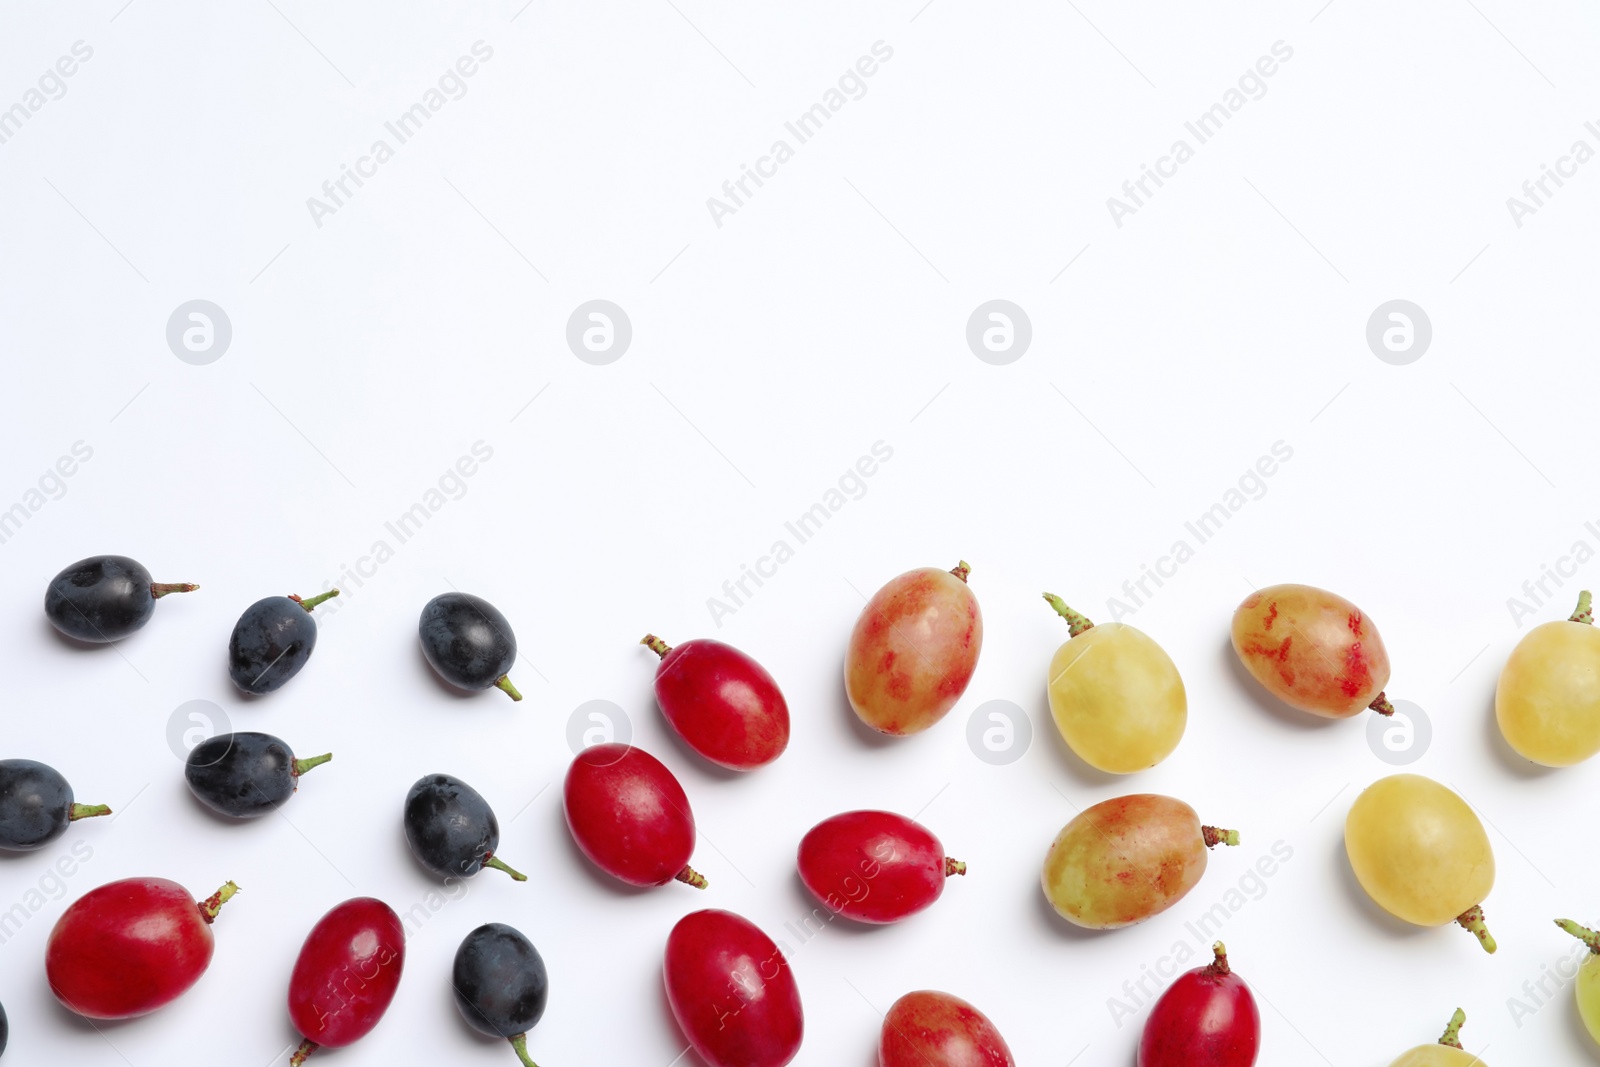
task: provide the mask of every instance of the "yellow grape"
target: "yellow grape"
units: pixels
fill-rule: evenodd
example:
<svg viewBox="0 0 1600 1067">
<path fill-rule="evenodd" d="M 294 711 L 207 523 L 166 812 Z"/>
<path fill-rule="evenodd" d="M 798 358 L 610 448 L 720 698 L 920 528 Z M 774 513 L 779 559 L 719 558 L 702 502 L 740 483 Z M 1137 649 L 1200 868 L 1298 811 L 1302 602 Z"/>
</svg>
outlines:
<svg viewBox="0 0 1600 1067">
<path fill-rule="evenodd" d="M 1060 598 L 1046 592 L 1045 598 L 1071 625 L 1071 638 L 1054 653 L 1048 673 L 1048 697 L 1057 729 L 1074 752 L 1093 767 L 1110 773 L 1125 774 L 1154 767 L 1175 749 L 1183 736 L 1187 718 L 1186 690 L 1175 664 L 1155 641 L 1136 628 L 1116 622 L 1097 626 L 1068 607 Z"/>
<path fill-rule="evenodd" d="M 1346 820 L 1345 847 L 1356 877 L 1369 896 L 1389 913 L 1419 926 L 1438 926 L 1456 921 L 1478 936 L 1487 952 L 1495 952 L 1495 942 L 1485 927 L 1481 903 L 1494 884 L 1495 864 L 1490 842 L 1478 818 L 1466 802 L 1445 786 L 1417 774 L 1396 774 L 1373 783 L 1356 799 Z"/>
<path fill-rule="evenodd" d="M 1545 623 L 1532 630 L 1517 644 L 1500 676 L 1496 693 L 1496 716 L 1503 735 L 1513 749 L 1532 762 L 1559 768 L 1579 763 L 1600 752 L 1600 632 L 1592 624 L 1591 593 L 1585 590 L 1571 619 Z"/>
<path fill-rule="evenodd" d="M 1484 1060 L 1463 1050 L 1459 1040 L 1459 1032 L 1465 1021 L 1465 1013 L 1458 1008 L 1439 1043 L 1417 1047 L 1403 1054 L 1392 1063 L 1390 1067 L 1489 1067 Z"/>
<path fill-rule="evenodd" d="M 1583 941 L 1591 951 L 1580 966 L 1575 985 L 1576 997 L 1581 1018 L 1592 1039 L 1600 1044 L 1600 935 L 1569 920 L 1556 920 L 1557 926 Z"/>
</svg>

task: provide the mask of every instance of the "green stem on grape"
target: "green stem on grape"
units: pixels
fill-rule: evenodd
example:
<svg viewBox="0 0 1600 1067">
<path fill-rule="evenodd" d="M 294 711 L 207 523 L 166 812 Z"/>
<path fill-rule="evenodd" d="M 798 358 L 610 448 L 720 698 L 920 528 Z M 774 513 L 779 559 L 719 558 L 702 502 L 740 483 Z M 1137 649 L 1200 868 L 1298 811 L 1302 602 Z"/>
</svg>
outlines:
<svg viewBox="0 0 1600 1067">
<path fill-rule="evenodd" d="M 1438 1044 L 1459 1049 L 1463 1048 L 1460 1042 L 1460 1031 L 1466 1021 L 1464 1010 L 1457 1008 L 1454 1013 L 1445 1031 Z"/>
<path fill-rule="evenodd" d="M 1225 944 L 1219 941 L 1213 944 L 1214 961 L 1207 969 L 1213 976 L 1222 977 L 1231 974 L 1231 967 L 1228 960 Z"/>
<path fill-rule="evenodd" d="M 1232 847 L 1240 845 L 1240 835 L 1238 831 L 1223 829 L 1211 826 L 1202 826 L 1202 834 L 1204 842 L 1207 848 L 1215 848 L 1219 843 Z"/>
<path fill-rule="evenodd" d="M 221 907 L 240 891 L 238 886 L 230 880 L 221 887 L 219 891 L 198 904 L 203 917 L 208 924 L 212 923 L 220 911 Z"/>
<path fill-rule="evenodd" d="M 967 864 L 963 861 L 956 860 L 952 858 L 945 858 L 945 876 L 948 877 L 959 875 L 964 876 L 967 872 Z"/>
<path fill-rule="evenodd" d="M 186 593 L 195 591 L 199 589 L 199 585 L 192 583 L 152 583 L 151 592 L 153 599 L 159 599 L 164 596 L 173 593 Z"/>
<path fill-rule="evenodd" d="M 1075 638 L 1093 627 L 1093 622 L 1068 606 L 1063 599 L 1052 593 L 1047 592 L 1042 595 L 1055 611 L 1069 623 L 1070 636 Z"/>
<path fill-rule="evenodd" d="M 1486 927 L 1484 913 L 1481 905 L 1475 905 L 1457 918 L 1456 922 L 1477 936 L 1485 950 L 1491 954 L 1497 951 L 1497 943 Z"/>
<path fill-rule="evenodd" d="M 300 1067 L 310 1055 L 321 1046 L 309 1039 L 305 1039 L 298 1048 L 289 1061 L 290 1067 Z"/>
<path fill-rule="evenodd" d="M 72 803 L 69 813 L 69 821 L 75 821 L 80 819 L 107 815 L 112 813 L 112 809 L 105 805 L 88 805 Z"/>
<path fill-rule="evenodd" d="M 971 568 L 969 564 L 964 560 L 959 560 L 957 566 L 949 572 L 965 583 L 968 579 Z"/>
<path fill-rule="evenodd" d="M 515 870 L 496 857 L 491 854 L 485 857 L 483 866 L 499 870 L 507 874 L 516 881 L 523 882 L 527 881 L 527 876 Z"/>
<path fill-rule="evenodd" d="M 1594 619 L 1592 607 L 1592 599 L 1591 592 L 1587 590 L 1580 591 L 1577 607 L 1568 621 L 1585 624 L 1592 624 Z"/>
<path fill-rule="evenodd" d="M 513 701 L 519 702 L 524 698 L 520 692 L 509 679 L 509 675 L 503 675 L 494 683 L 495 687 L 507 693 Z"/>
<path fill-rule="evenodd" d="M 292 594 L 288 597 L 301 605 L 308 613 L 313 612 L 314 608 L 324 602 L 340 595 L 340 590 L 336 588 L 310 598 L 302 598 L 297 595 Z"/>
<path fill-rule="evenodd" d="M 309 770 L 328 762 L 332 760 L 333 756 L 331 752 L 314 757 L 296 760 L 293 766 L 293 773 L 295 777 L 305 774 Z"/>
<path fill-rule="evenodd" d="M 1368 705 L 1370 709 L 1384 716 L 1391 716 L 1395 714 L 1395 710 L 1394 705 L 1390 702 L 1385 693 L 1380 692 L 1376 698 Z"/>
<path fill-rule="evenodd" d="M 683 882 L 689 885 L 702 890 L 708 888 L 708 880 L 690 866 L 687 866 L 675 876 L 676 880 Z"/>
<path fill-rule="evenodd" d="M 671 646 L 668 645 L 661 639 L 652 634 L 647 633 L 639 642 L 649 648 L 659 656 L 664 659 L 671 650 Z"/>
<path fill-rule="evenodd" d="M 511 1036 L 508 1040 L 519 1057 L 524 1067 L 537 1067 L 536 1063 L 530 1058 L 526 1048 L 526 1033 Z"/>
<path fill-rule="evenodd" d="M 1583 942 L 1589 949 L 1591 953 L 1600 955 L 1600 933 L 1566 919 L 1557 919 L 1554 923 L 1567 933 Z"/>
</svg>

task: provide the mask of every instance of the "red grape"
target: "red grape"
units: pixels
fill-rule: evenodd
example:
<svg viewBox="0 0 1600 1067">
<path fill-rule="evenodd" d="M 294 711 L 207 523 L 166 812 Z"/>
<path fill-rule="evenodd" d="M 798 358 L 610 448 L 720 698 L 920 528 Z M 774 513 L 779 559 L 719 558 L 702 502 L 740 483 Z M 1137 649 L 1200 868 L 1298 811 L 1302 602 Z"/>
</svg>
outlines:
<svg viewBox="0 0 1600 1067">
<path fill-rule="evenodd" d="M 1015 1067 L 1015 1061 L 1005 1041 L 989 1019 L 971 1004 L 950 994 L 933 991 L 917 991 L 902 996 L 890 1009 L 885 1018 L 880 1037 L 879 1067 Z"/>
<path fill-rule="evenodd" d="M 1285 584 L 1260 589 L 1247 597 L 1236 610 L 1232 622 L 1232 645 L 1246 668 L 1270 692 L 1297 709 L 1328 718 L 1347 718 L 1369 708 L 1387 715 L 1395 710 L 1382 692 L 1390 677 L 1389 656 L 1374 623 L 1356 605 L 1336 594 L 1307 585 Z"/>
<path fill-rule="evenodd" d="M 1144 1027 L 1136 1067 L 1252 1067 L 1257 1061 L 1260 1042 L 1260 1016 L 1252 994 L 1245 982 L 1231 971 L 1224 945 L 1219 942 L 1214 946 L 1215 960 L 1211 964 L 1190 970 L 1177 978 L 1156 1003 Z"/>
<path fill-rule="evenodd" d="M 941 843 L 929 830 L 908 818 L 884 811 L 852 811 L 824 820 L 805 835 L 799 848 L 798 865 L 803 884 L 831 911 L 861 922 L 883 924 L 896 922 L 932 905 L 942 893 L 948 876 L 966 873 L 966 864 L 946 857 Z"/>
<path fill-rule="evenodd" d="M 361 897 L 344 901 L 325 914 L 310 931 L 301 949 L 290 978 L 288 1002 L 292 1022 L 305 1039 L 290 1061 L 292 1067 L 298 1067 L 318 1047 L 339 1048 L 350 1045 L 370 1032 L 382 1018 L 393 999 L 403 972 L 406 934 L 396 913 L 380 899 Z"/>
<path fill-rule="evenodd" d="M 52 992 L 65 1007 L 89 1019 L 124 1019 L 146 1014 L 170 1003 L 194 985 L 207 969 L 215 948 L 211 924 L 221 907 L 238 889 L 231 881 L 211 897 L 198 903 L 184 886 L 161 878 L 132 878 L 112 882 L 90 891 L 67 908 L 50 932 L 46 949 L 46 973 Z"/>
<path fill-rule="evenodd" d="M 676 1021 L 695 1051 L 711 1067 L 784 1067 L 798 1054 L 804 1031 L 802 1007 L 795 979 L 783 954 L 769 937 L 747 919 L 723 910 L 701 910 L 683 917 L 672 930 L 666 945 L 664 975 L 669 1004 Z"/>
<path fill-rule="evenodd" d="M 887 735 L 908 735 L 926 730 L 945 716 L 964 693 L 974 673 L 982 645 L 982 619 L 976 597 L 967 585 L 968 565 L 963 561 L 952 572 L 929 567 L 911 571 L 892 579 L 872 597 L 860 615 L 850 637 L 845 665 L 846 692 L 852 707 L 864 723 Z"/>
<path fill-rule="evenodd" d="M 564 805 L 568 826 L 580 850 L 601 869 L 627 883 L 640 887 L 659 886 L 675 879 L 703 889 L 708 883 L 688 865 L 696 843 L 696 828 L 689 802 L 678 780 L 660 761 L 641 749 L 618 743 L 606 743 L 587 748 L 572 761 L 564 783 Z"/>
<path fill-rule="evenodd" d="M 790 718 L 786 702 L 774 679 L 758 662 L 736 648 L 711 639 L 695 639 L 673 647 L 651 634 L 641 641 L 661 656 L 655 680 L 656 698 L 668 723 L 695 752 L 716 764 L 734 770 L 747 771 L 774 761 L 787 748 L 790 734 Z"/>
</svg>

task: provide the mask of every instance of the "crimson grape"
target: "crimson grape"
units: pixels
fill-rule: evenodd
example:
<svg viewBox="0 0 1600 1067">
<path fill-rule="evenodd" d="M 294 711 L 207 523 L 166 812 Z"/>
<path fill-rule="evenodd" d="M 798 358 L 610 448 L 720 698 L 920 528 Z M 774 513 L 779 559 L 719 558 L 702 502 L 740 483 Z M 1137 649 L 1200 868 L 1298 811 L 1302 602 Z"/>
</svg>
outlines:
<svg viewBox="0 0 1600 1067">
<path fill-rule="evenodd" d="M 640 641 L 661 657 L 654 686 L 658 702 L 669 724 L 695 752 L 712 762 L 729 769 L 745 771 L 768 764 L 779 757 L 788 745 L 790 730 L 789 708 L 771 675 L 752 658 L 729 645 L 710 639 L 695 639 L 673 647 L 651 634 Z"/>
<path fill-rule="evenodd" d="M 102 885 L 81 897 L 66 909 L 51 931 L 46 946 L 46 974 L 52 992 L 65 1007 L 89 1019 L 124 1019 L 146 1014 L 168 1004 L 192 987 L 207 969 L 215 948 L 211 925 L 223 904 L 239 890 L 229 881 L 216 894 L 198 903 L 182 885 L 161 878 L 130 878 Z"/>
<path fill-rule="evenodd" d="M 966 864 L 947 857 L 939 840 L 929 830 L 908 818 L 885 811 L 851 811 L 824 820 L 805 835 L 799 847 L 798 865 L 803 884 L 831 911 L 861 922 L 878 924 L 895 923 L 932 905 L 942 894 L 948 876 L 966 874 Z"/>
<path fill-rule="evenodd" d="M 660 886 L 675 879 L 703 889 L 708 882 L 688 865 L 696 842 L 695 822 L 686 794 L 669 769 L 644 750 L 618 743 L 606 743 L 587 748 L 573 760 L 564 783 L 564 807 L 568 826 L 580 850 L 602 870 L 629 884 L 642 887 Z"/>
<path fill-rule="evenodd" d="M 1136 1067 L 1253 1067 L 1257 1060 L 1260 1043 L 1260 1015 L 1252 994 L 1245 982 L 1232 972 L 1223 943 L 1214 944 L 1214 962 L 1181 974 L 1155 1004 L 1143 1030 Z"/>
<path fill-rule="evenodd" d="M 714 909 L 694 912 L 680 920 L 669 935 L 665 954 L 664 977 L 670 1008 L 678 1025 L 694 1050 L 711 1067 L 783 1067 L 797 1056 L 805 1029 L 797 983 L 782 952 L 766 934 L 747 920 L 733 913 Z"/>
<path fill-rule="evenodd" d="M 1015 1059 L 1003 1038 L 990 1020 L 972 1004 L 950 994 L 934 991 L 919 991 L 905 994 L 895 1002 L 885 1017 L 879 1044 L 879 1067 L 1015 1067 Z"/>
<path fill-rule="evenodd" d="M 396 913 L 384 901 L 362 896 L 341 902 L 324 915 L 313 927 L 302 946 L 289 979 L 288 1004 L 292 1023 L 305 1039 L 290 1060 L 291 1067 L 297 1067 L 319 1047 L 342 1048 L 369 1034 L 382 1018 L 393 999 L 405 965 L 405 932 Z"/>
</svg>

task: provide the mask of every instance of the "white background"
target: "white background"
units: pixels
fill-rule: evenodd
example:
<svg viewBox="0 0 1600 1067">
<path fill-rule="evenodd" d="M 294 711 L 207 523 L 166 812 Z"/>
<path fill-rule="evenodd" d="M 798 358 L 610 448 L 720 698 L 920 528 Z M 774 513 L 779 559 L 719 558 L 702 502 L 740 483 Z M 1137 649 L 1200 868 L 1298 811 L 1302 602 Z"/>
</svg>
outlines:
<svg viewBox="0 0 1600 1067">
<path fill-rule="evenodd" d="M 1593 299 L 1600 163 L 1589 164 L 1519 229 L 1505 203 L 1600 118 L 1599 16 L 1580 3 L 1346 0 L 1218 5 L 821 3 L 753 8 L 710 0 L 344 5 L 99 0 L 77 5 L 7 4 L 0 14 L 0 108 L 14 103 L 80 39 L 94 55 L 0 150 L 0 344 L 5 355 L 0 508 L 19 502 L 78 440 L 94 454 L 0 549 L 6 752 L 55 764 L 86 800 L 119 808 L 39 853 L 0 861 L 0 908 L 22 900 L 75 841 L 93 857 L 0 948 L 0 986 L 17 1064 L 282 1063 L 295 1040 L 283 1001 L 300 939 L 326 908 L 359 892 L 406 911 L 436 889 L 402 843 L 400 801 L 423 772 L 460 774 L 501 812 L 503 857 L 535 876 L 523 886 L 488 872 L 416 930 L 395 1007 L 374 1034 L 328 1063 L 514 1063 L 457 1019 L 445 976 L 459 938 L 484 920 L 518 925 L 549 961 L 554 992 L 529 1046 L 539 1063 L 666 1066 L 685 1049 L 660 992 L 659 955 L 671 923 L 695 906 L 727 906 L 776 934 L 811 910 L 792 868 L 798 837 L 822 817 L 860 805 L 917 813 L 972 870 L 931 911 L 892 929 L 830 928 L 792 952 L 810 1026 L 799 1064 L 872 1065 L 880 1012 L 911 988 L 946 988 L 981 1005 L 1026 1065 L 1130 1065 L 1142 1015 L 1118 1028 L 1107 1001 L 1166 955 L 1278 840 L 1294 855 L 1224 928 L 1235 964 L 1262 1000 L 1266 1065 L 1382 1065 L 1467 1009 L 1466 1044 L 1497 1065 L 1597 1063 L 1569 996 L 1518 1020 L 1507 1001 L 1573 953 L 1552 917 L 1600 921 L 1590 823 L 1599 765 L 1538 774 L 1507 753 L 1491 720 L 1498 667 L 1532 621 L 1565 616 L 1592 563 L 1519 626 L 1506 605 L 1600 520 L 1592 453 Z M 1364 720 L 1326 725 L 1270 705 L 1233 666 L 1226 624 L 1251 584 L 1300 580 L 1344 591 L 1378 622 L 1396 667 L 1389 694 L 1425 708 L 1435 739 L 1414 769 L 1454 784 L 1487 818 L 1500 867 L 1486 911 L 1502 950 L 1489 958 L 1464 931 L 1404 928 L 1364 900 L 1342 856 L 1341 819 L 1360 788 L 1391 769 L 1369 749 Z M 1169 649 L 1190 687 L 1190 730 L 1169 761 L 1131 780 L 1092 774 L 1066 752 L 1047 719 L 1043 673 L 1065 630 L 1037 595 L 1048 587 L 1095 617 L 1279 440 L 1294 457 L 1130 619 Z M 189 995 L 152 1018 L 93 1029 L 56 1007 L 43 982 L 42 945 L 57 914 L 94 885 L 129 875 L 166 875 L 205 895 L 229 877 L 245 888 L 219 919 L 213 968 Z M 1036 880 L 1045 847 L 1078 807 L 1134 789 L 1173 793 L 1245 836 L 1180 907 L 1140 927 L 1101 936 L 1070 931 L 1044 905 Z M 988 639 L 968 695 L 936 730 L 891 744 L 863 734 L 843 701 L 840 658 L 862 596 L 904 569 L 969 559 Z M 626 709 L 635 738 L 678 772 L 696 808 L 709 891 L 624 892 L 587 867 L 568 840 L 558 800 L 572 710 L 600 698 Z M 646 629 L 673 641 L 713 634 L 755 654 L 783 684 L 794 714 L 794 744 L 774 767 L 740 778 L 709 771 L 668 735 L 653 704 Z M 282 817 L 226 826 L 193 803 L 168 738 L 174 710 L 193 699 L 335 762 L 310 775 Z M 247 703 L 228 684 L 223 647 L 237 613 L 259 596 L 323 589 L 384 538 L 396 553 L 330 612 L 310 666 L 279 694 Z M 164 580 L 202 583 L 115 649 L 67 648 L 38 608 L 51 574 L 99 551 L 133 555 Z M 424 668 L 414 630 L 421 604 L 452 586 L 490 597 L 516 626 L 524 703 L 447 693 Z M 881 39 L 894 58 L 736 214 L 714 225 L 705 203 Z M 305 204 L 481 39 L 494 57 L 344 208 L 315 225 Z M 1115 226 L 1105 204 L 1281 40 L 1294 57 L 1140 212 Z M 879 440 L 893 459 L 719 629 L 706 606 Z M 991 767 L 968 750 L 967 719 L 986 700 L 1012 700 L 1034 716 L 1033 745 L 1016 764 Z M 1027 309 L 1034 343 L 1009 367 L 980 363 L 964 342 L 967 316 L 994 297 Z M 1363 337 L 1372 309 L 1400 297 L 1427 309 L 1433 346 L 1409 367 L 1380 363 Z M 635 339 L 611 366 L 581 363 L 563 339 L 572 309 L 600 297 L 627 309 Z M 209 367 L 175 359 L 163 332 L 174 307 L 200 297 L 227 310 L 233 345 Z M 384 530 L 480 440 L 494 457 L 405 545 Z"/>
</svg>

